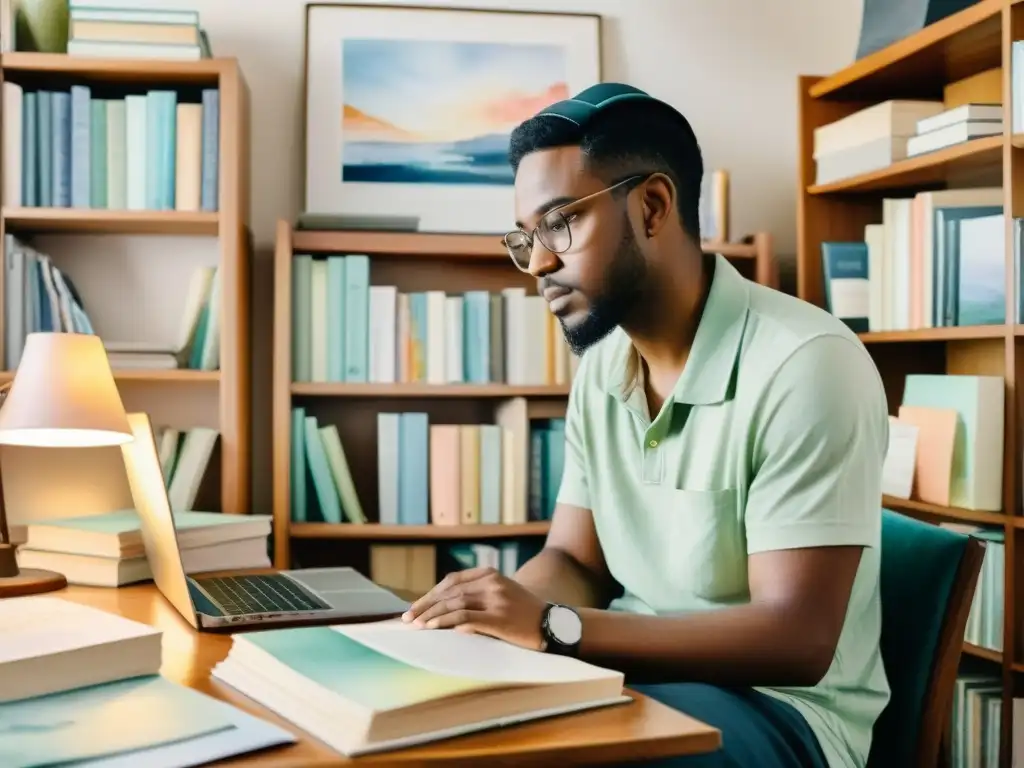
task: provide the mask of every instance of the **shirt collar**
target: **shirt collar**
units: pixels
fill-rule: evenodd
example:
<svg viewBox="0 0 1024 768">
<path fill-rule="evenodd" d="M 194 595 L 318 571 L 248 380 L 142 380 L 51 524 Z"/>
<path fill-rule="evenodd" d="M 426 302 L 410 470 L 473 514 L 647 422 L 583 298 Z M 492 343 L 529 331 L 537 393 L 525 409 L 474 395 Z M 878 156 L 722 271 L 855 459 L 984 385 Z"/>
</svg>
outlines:
<svg viewBox="0 0 1024 768">
<path fill-rule="evenodd" d="M 674 402 L 695 405 L 703 405 L 723 402 L 728 398 L 749 308 L 749 282 L 722 255 L 716 255 L 713 280 L 689 355 L 682 373 L 673 390 L 671 398 Z M 609 393 L 624 401 L 629 400 L 625 377 L 629 358 L 638 355 L 632 344 L 627 342 L 614 367 L 608 382 Z"/>
</svg>

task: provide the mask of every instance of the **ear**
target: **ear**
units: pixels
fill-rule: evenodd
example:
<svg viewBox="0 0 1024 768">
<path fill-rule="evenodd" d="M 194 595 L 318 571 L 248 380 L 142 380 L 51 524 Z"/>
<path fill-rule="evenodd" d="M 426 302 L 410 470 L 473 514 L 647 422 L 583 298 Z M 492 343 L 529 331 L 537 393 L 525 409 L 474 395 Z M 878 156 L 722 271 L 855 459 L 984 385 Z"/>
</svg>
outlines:
<svg viewBox="0 0 1024 768">
<path fill-rule="evenodd" d="M 643 221 L 643 231 L 649 238 L 657 235 L 664 227 L 676 206 L 676 189 L 670 178 L 666 174 L 656 173 L 647 179 L 641 187 L 641 197 Z"/>
</svg>

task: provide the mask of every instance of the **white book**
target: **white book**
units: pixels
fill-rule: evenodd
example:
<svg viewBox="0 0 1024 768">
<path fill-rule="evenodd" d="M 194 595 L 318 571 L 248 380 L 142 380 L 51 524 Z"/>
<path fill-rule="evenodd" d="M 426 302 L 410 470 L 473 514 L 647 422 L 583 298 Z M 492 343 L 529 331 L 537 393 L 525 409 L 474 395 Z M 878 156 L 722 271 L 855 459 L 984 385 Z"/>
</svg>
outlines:
<svg viewBox="0 0 1024 768">
<path fill-rule="evenodd" d="M 370 361 L 370 381 L 376 383 L 394 383 L 398 380 L 396 376 L 397 350 L 397 290 L 395 286 L 371 286 L 369 295 L 370 305 L 370 347 L 369 351 Z"/>
<path fill-rule="evenodd" d="M 446 383 L 464 383 L 464 355 L 463 350 L 464 328 L 464 296 L 458 296 L 447 296 L 446 301 L 445 334 L 445 355 Z"/>
<path fill-rule="evenodd" d="M 1001 121 L 968 121 L 953 124 L 933 131 L 910 138 L 907 143 L 907 157 L 912 157 L 969 141 L 973 139 L 1003 134 L 1003 125 Z"/>
<path fill-rule="evenodd" d="M 52 596 L 32 596 L 0 600 L 0 702 L 7 702 L 140 676 L 158 674 L 162 660 L 161 648 L 162 632 L 156 628 L 110 613 Z"/>
<path fill-rule="evenodd" d="M 442 291 L 426 291 L 427 319 L 426 348 L 427 352 L 426 367 L 426 381 L 430 384 L 446 384 L 446 376 L 445 351 L 446 345 L 445 336 L 446 294 Z"/>
</svg>

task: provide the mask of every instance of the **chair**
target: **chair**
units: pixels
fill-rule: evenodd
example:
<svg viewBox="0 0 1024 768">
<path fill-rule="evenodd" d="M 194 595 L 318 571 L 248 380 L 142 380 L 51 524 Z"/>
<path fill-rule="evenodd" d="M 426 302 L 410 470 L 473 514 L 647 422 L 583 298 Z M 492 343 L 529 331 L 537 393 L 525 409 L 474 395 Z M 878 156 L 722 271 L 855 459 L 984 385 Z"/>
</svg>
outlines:
<svg viewBox="0 0 1024 768">
<path fill-rule="evenodd" d="M 931 768 L 948 763 L 943 736 L 951 716 L 952 699 L 967 621 L 985 549 L 979 539 L 882 509 L 880 584 L 882 619 L 880 649 L 891 690 L 891 700 L 875 724 L 867 768 Z"/>
</svg>

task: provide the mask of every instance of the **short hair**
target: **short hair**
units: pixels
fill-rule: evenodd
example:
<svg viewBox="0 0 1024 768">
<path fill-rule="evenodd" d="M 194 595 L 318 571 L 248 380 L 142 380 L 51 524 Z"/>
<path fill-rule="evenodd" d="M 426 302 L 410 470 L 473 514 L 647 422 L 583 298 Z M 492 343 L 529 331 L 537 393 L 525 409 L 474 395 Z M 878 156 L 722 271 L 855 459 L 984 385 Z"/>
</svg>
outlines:
<svg viewBox="0 0 1024 768">
<path fill-rule="evenodd" d="M 662 172 L 671 179 L 677 191 L 677 209 L 684 229 L 698 244 L 701 238 L 699 209 L 703 172 L 703 163 L 699 144 L 689 123 L 682 114 L 663 102 L 652 99 L 630 99 L 602 108 L 581 126 L 556 116 L 539 114 L 519 124 L 510 135 L 509 160 L 515 175 L 524 156 L 536 151 L 565 146 L 578 146 L 583 153 L 587 169 L 610 184 L 636 173 Z"/>
</svg>

